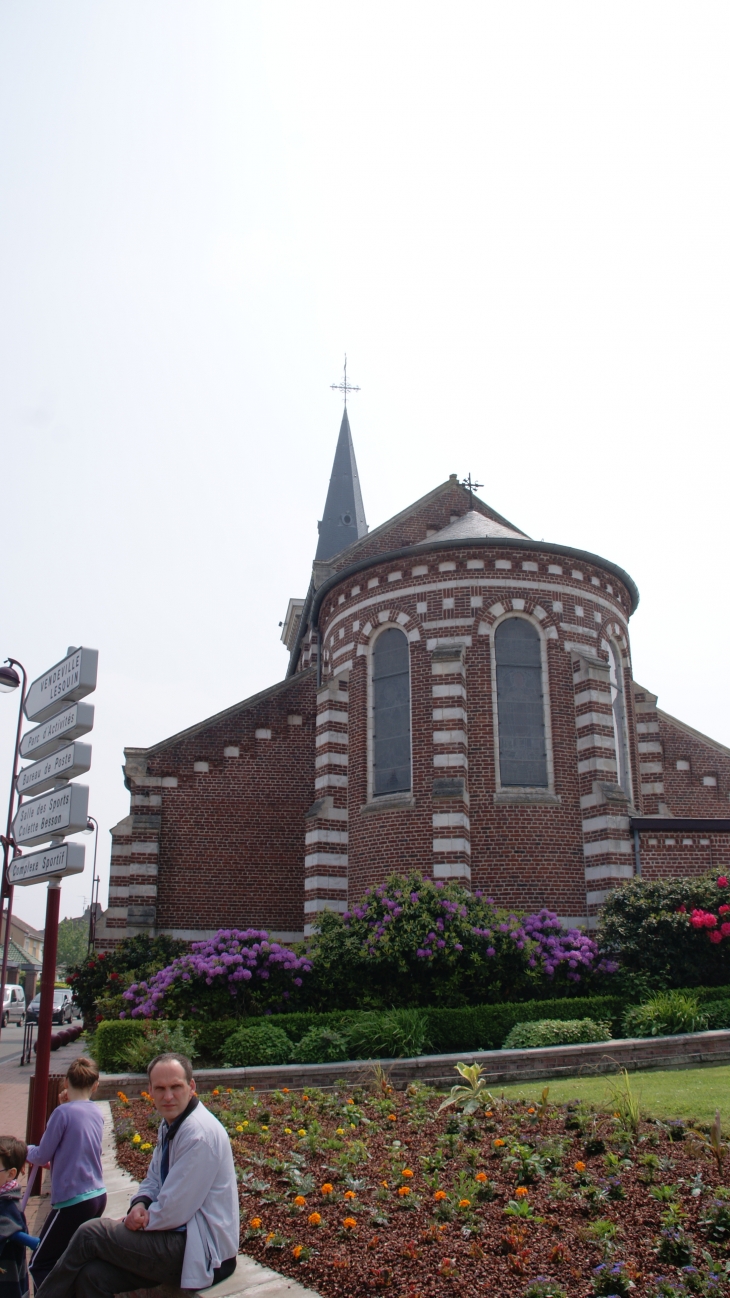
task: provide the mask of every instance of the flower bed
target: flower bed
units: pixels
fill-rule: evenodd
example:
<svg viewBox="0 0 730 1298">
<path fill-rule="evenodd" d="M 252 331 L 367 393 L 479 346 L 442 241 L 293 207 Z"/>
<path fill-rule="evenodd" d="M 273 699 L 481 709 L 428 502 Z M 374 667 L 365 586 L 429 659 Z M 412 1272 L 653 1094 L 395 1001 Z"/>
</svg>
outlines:
<svg viewBox="0 0 730 1298">
<path fill-rule="evenodd" d="M 553 1107 L 544 1091 L 542 1103 L 501 1102 L 473 1085 L 465 1107 L 440 1108 L 443 1096 L 415 1084 L 399 1094 L 391 1090 L 384 1072 L 375 1070 L 370 1087 L 301 1093 L 216 1090 L 202 1098 L 229 1131 L 239 1178 L 242 1250 L 330 1298 L 383 1292 L 407 1298 L 460 1291 L 471 1296 L 485 1291 L 530 1298 L 599 1295 L 727 1294 L 730 1229 L 730 1191 L 723 1188 L 730 1155 L 718 1131 L 708 1137 L 680 1125 L 640 1122 L 627 1081 L 616 1085 L 614 1116 L 593 1114 L 575 1105 Z M 112 1103 L 120 1164 L 141 1180 L 151 1157 L 158 1119 L 149 1099 L 129 1100 L 122 1096 Z"/>
</svg>

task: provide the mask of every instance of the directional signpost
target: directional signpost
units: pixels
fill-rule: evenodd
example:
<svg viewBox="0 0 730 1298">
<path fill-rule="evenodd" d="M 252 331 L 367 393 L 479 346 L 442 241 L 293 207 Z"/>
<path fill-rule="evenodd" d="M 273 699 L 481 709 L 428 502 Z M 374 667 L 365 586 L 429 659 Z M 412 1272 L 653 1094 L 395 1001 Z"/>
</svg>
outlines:
<svg viewBox="0 0 730 1298">
<path fill-rule="evenodd" d="M 94 707 L 81 701 L 97 687 L 98 651 L 84 647 L 70 647 L 64 657 L 29 686 L 24 705 L 25 717 L 38 725 L 25 734 L 17 751 L 32 763 L 19 772 L 16 783 L 19 805 L 11 826 L 16 855 L 9 864 L 5 883 L 12 906 L 12 887 L 48 882 L 47 904 L 33 1107 L 30 1124 L 30 1139 L 37 1144 L 45 1128 L 59 912 L 61 878 L 84 871 L 84 847 L 64 840 L 87 828 L 89 787 L 69 782 L 91 769 L 91 745 L 77 741 L 94 727 Z M 50 844 L 42 850 L 24 854 L 23 847 Z M 40 1170 L 35 1181 L 35 1193 L 40 1191 Z"/>
</svg>

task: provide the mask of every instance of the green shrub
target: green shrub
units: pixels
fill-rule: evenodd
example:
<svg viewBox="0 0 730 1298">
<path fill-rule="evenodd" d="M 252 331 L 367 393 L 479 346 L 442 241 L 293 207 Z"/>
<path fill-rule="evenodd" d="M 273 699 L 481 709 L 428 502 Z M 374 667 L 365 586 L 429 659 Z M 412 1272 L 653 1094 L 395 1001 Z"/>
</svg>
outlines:
<svg viewBox="0 0 730 1298">
<path fill-rule="evenodd" d="M 221 1064 L 225 1043 L 236 1030 L 252 1020 L 236 1019 L 216 1019 L 201 1023 L 197 1019 L 193 1021 L 182 1020 L 188 1027 L 194 1027 L 196 1043 L 198 1054 L 199 1066 L 208 1066 L 215 1067 Z"/>
<path fill-rule="evenodd" d="M 600 949 L 621 963 L 620 980 L 629 991 L 629 982 L 641 977 L 651 990 L 694 987 L 700 984 L 721 985 L 730 982 L 730 941 L 711 942 L 707 928 L 693 928 L 690 916 L 695 909 L 714 914 L 720 922 L 719 906 L 728 900 L 728 888 L 718 885 L 718 874 L 714 872 L 703 876 L 651 881 L 632 879 L 610 893 L 602 909 L 597 937 Z"/>
<path fill-rule="evenodd" d="M 658 994 L 646 1003 L 628 1010 L 624 1017 L 623 1024 L 624 1034 L 628 1037 L 640 1037 L 659 1036 L 700 1031 L 707 1029 L 708 1017 L 700 1008 L 697 996 L 676 990 Z"/>
<path fill-rule="evenodd" d="M 291 1056 L 291 1062 L 302 1063 L 326 1063 L 347 1060 L 350 1056 L 350 1047 L 347 1039 L 336 1029 L 324 1026 L 320 1027 L 313 1026 L 294 1047 Z"/>
<path fill-rule="evenodd" d="M 241 1067 L 284 1064 L 289 1061 L 292 1050 L 292 1042 L 287 1034 L 267 1020 L 251 1026 L 244 1026 L 238 1029 L 226 1041 L 223 1051 L 223 1062 L 225 1066 Z"/>
<path fill-rule="evenodd" d="M 101 1072 L 111 1073 L 126 1071 L 125 1050 L 134 1043 L 144 1037 L 145 1024 L 137 1020 L 107 1020 L 99 1025 L 89 1044 L 89 1049 Z"/>
<path fill-rule="evenodd" d="M 165 1052 L 180 1053 L 192 1059 L 198 1054 L 195 1033 L 187 1036 L 182 1022 L 172 1023 L 162 1023 L 158 1021 L 143 1034 L 139 1036 L 126 1046 L 123 1052 L 126 1065 L 132 1072 L 141 1073 L 146 1071 L 150 1062 L 158 1055 Z"/>
<path fill-rule="evenodd" d="M 730 999 L 724 998 L 715 1001 L 703 1002 L 703 1012 L 706 1016 L 707 1020 L 707 1028 L 715 1030 L 730 1028 Z"/>
<path fill-rule="evenodd" d="M 388 1058 L 418 1056 L 428 1047 L 428 1019 L 426 1013 L 414 1008 L 401 1008 L 382 1012 L 365 1013 L 348 1027 L 347 1034 L 352 1058 Z"/>
<path fill-rule="evenodd" d="M 611 1039 L 611 1029 L 609 1024 L 598 1022 L 589 1018 L 582 1019 L 560 1020 L 547 1019 L 518 1023 L 511 1030 L 504 1042 L 502 1049 L 521 1048 L 532 1048 L 607 1041 Z"/>
<path fill-rule="evenodd" d="M 498 1005 L 478 1005 L 450 1010 L 426 1009 L 431 1047 L 435 1053 L 458 1053 L 467 1051 L 499 1049 L 510 1031 L 517 1024 L 545 1019 L 570 1020 L 584 1018 L 611 1022 L 611 1036 L 618 1036 L 626 1002 L 616 997 L 566 997 L 547 1001 L 509 1002 Z"/>
</svg>

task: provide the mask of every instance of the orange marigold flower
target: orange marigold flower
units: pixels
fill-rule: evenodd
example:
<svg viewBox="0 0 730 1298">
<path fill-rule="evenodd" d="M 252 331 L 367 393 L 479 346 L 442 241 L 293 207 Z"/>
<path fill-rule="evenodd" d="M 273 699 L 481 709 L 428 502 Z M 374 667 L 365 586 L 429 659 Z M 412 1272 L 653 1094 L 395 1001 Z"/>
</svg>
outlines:
<svg viewBox="0 0 730 1298">
<path fill-rule="evenodd" d="M 388 1189 L 388 1184 L 387 1180 L 382 1180 L 380 1185 L 384 1188 Z"/>
<path fill-rule="evenodd" d="M 531 1106 L 528 1110 L 528 1114 L 533 1114 L 537 1111 L 536 1110 L 534 1106 Z"/>
<path fill-rule="evenodd" d="M 398 1120 L 395 1114 L 392 1114 L 388 1115 L 388 1120 L 390 1121 L 394 1121 Z"/>
<path fill-rule="evenodd" d="M 275 1237 L 275 1232 L 269 1232 L 266 1237 L 265 1242 L 268 1245 Z"/>
<path fill-rule="evenodd" d="M 496 1148 L 502 1147 L 505 1143 L 503 1139 L 496 1138 L 493 1143 Z"/>
<path fill-rule="evenodd" d="M 493 1116 L 493 1111 L 489 1110 L 486 1110 L 484 1116 L 488 1118 L 494 1117 Z"/>
<path fill-rule="evenodd" d="M 285 1087 L 281 1089 L 283 1094 L 288 1094 L 289 1092 L 289 1088 Z"/>
<path fill-rule="evenodd" d="M 308 1221 L 311 1226 L 319 1226 L 322 1220 L 321 1216 L 318 1212 L 314 1212 L 309 1215 Z"/>
<path fill-rule="evenodd" d="M 302 1097 L 302 1098 L 304 1102 L 308 1102 L 309 1100 L 309 1098 L 305 1093 Z"/>
<path fill-rule="evenodd" d="M 519 1200 L 527 1197 L 529 1193 L 527 1187 L 521 1185 L 516 1188 L 516 1196 Z"/>
<path fill-rule="evenodd" d="M 351 1200 L 356 1198 L 356 1193 L 351 1190 L 347 1190 L 344 1195 L 345 1200 Z"/>
<path fill-rule="evenodd" d="M 321 1193 L 326 1196 L 333 1193 L 333 1186 L 330 1182 L 325 1182 L 321 1187 Z"/>
<path fill-rule="evenodd" d="M 410 1187 L 406 1186 L 401 1186 L 398 1190 L 398 1195 L 402 1197 L 408 1196 L 410 1193 Z"/>
<path fill-rule="evenodd" d="M 446 1191 L 441 1190 L 437 1190 L 434 1194 L 434 1200 L 438 1202 L 444 1201 L 447 1197 Z"/>
<path fill-rule="evenodd" d="M 301 1207 L 306 1206 L 306 1198 L 300 1194 L 295 1197 L 294 1202 L 296 1206 Z"/>
<path fill-rule="evenodd" d="M 353 1217 L 349 1216 L 344 1219 L 343 1223 L 343 1227 L 347 1230 L 354 1230 L 357 1226 L 357 1220 Z"/>
<path fill-rule="evenodd" d="M 414 1174 L 412 1170 L 408 1168 L 404 1168 L 402 1172 L 402 1176 L 406 1178 L 411 1178 Z"/>
<path fill-rule="evenodd" d="M 459 1202 L 459 1208 L 464 1209 L 471 1207 L 471 1201 L 466 1198 L 462 1198 Z"/>
<path fill-rule="evenodd" d="M 128 1103 L 128 1099 L 125 1093 L 121 1091 L 117 1091 L 117 1095 L 119 1099 L 122 1103 Z"/>
<path fill-rule="evenodd" d="M 260 1229 L 262 1225 L 262 1221 L 260 1217 L 255 1217 L 251 1219 L 249 1224 L 252 1229 Z"/>
<path fill-rule="evenodd" d="M 303 1250 L 303 1246 L 299 1244 L 292 1247 L 292 1253 L 295 1259 L 298 1260 Z"/>
<path fill-rule="evenodd" d="M 584 1161 L 579 1160 L 574 1163 L 574 1168 L 576 1172 L 581 1173 L 586 1170 L 586 1165 Z"/>
<path fill-rule="evenodd" d="M 226 1087 L 226 1093 L 228 1094 L 232 1094 L 233 1092 L 232 1088 L 228 1087 L 227 1089 Z"/>
<path fill-rule="evenodd" d="M 486 1182 L 487 1176 L 485 1172 L 480 1172 L 476 1174 L 475 1180 L 481 1183 Z"/>
<path fill-rule="evenodd" d="M 211 1093 L 212 1095 L 217 1096 L 221 1093 L 220 1092 L 219 1088 L 214 1088 Z"/>
</svg>

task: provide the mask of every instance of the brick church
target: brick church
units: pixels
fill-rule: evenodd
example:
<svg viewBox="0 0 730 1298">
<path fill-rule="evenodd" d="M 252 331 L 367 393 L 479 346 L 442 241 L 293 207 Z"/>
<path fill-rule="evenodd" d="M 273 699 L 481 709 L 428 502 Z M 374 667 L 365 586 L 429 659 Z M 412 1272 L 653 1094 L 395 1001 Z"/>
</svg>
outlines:
<svg viewBox="0 0 730 1298">
<path fill-rule="evenodd" d="M 223 927 L 263 927 L 285 942 L 304 936 L 325 908 L 342 912 L 396 869 L 485 890 L 501 904 L 520 909 L 551 907 L 567 922 L 591 926 L 609 890 L 640 874 L 646 879 L 730 868 L 730 750 L 660 710 L 655 696 L 632 677 L 629 622 L 640 597 L 633 578 L 611 561 L 565 544 L 536 542 L 462 485 L 455 475 L 372 531 L 367 527 L 348 416 L 344 410 L 308 593 L 290 600 L 281 632 L 290 659 L 286 676 L 264 691 L 147 748 L 125 748 L 124 779 L 130 794 L 130 814 L 113 829 L 109 905 L 97 932 L 102 949 L 129 935 L 164 933 L 196 941 Z"/>
</svg>

